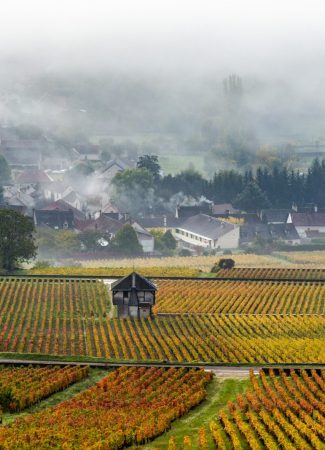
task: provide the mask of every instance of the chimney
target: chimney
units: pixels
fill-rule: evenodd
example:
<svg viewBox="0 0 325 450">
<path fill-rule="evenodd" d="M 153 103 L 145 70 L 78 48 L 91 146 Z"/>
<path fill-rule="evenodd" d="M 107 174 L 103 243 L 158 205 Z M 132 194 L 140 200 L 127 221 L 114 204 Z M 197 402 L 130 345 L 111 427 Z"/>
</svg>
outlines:
<svg viewBox="0 0 325 450">
<path fill-rule="evenodd" d="M 298 208 L 296 203 L 293 203 L 292 206 L 292 211 L 297 212 L 298 212 Z"/>
<path fill-rule="evenodd" d="M 318 211 L 318 207 L 315 203 L 314 208 L 314 212 L 317 213 Z"/>
<path fill-rule="evenodd" d="M 165 214 L 163 217 L 163 225 L 166 229 L 167 225 L 167 219 Z"/>
</svg>

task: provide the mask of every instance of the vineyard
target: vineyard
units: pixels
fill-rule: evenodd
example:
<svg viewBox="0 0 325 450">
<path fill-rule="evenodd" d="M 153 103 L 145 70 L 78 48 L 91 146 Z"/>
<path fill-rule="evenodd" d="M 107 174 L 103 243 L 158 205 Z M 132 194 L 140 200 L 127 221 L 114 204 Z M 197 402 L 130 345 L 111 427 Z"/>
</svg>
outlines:
<svg viewBox="0 0 325 450">
<path fill-rule="evenodd" d="M 219 270 L 215 275 L 216 278 L 224 278 L 233 279 L 240 278 L 259 280 L 271 279 L 278 280 L 325 280 L 325 269 L 307 268 L 300 268 L 294 269 L 281 267 L 283 268 L 236 268 L 228 270 L 227 269 Z"/>
<path fill-rule="evenodd" d="M 104 318 L 74 319 L 62 318 L 49 320 L 41 312 L 38 320 L 23 321 L 24 326 L 20 334 L 16 334 L 14 323 L 1 333 L 0 351 L 7 352 L 94 356 L 116 360 L 144 360 L 190 362 L 194 361 L 238 363 L 282 363 L 298 362 L 323 363 L 325 356 L 325 318 L 321 316 L 217 316 L 213 315 L 164 317 L 152 319 L 133 320 L 129 319 L 109 319 Z"/>
<path fill-rule="evenodd" d="M 96 279 L 39 277 L 0 277 L 0 353 L 55 355 L 74 357 L 96 357 L 111 361 L 240 364 L 323 364 L 325 360 L 325 295 L 324 270 L 257 269 L 252 267 L 217 272 L 217 277 L 228 276 L 227 280 L 219 279 L 155 280 L 158 287 L 154 318 L 120 319 L 115 317 L 108 286 Z M 192 408 L 202 402 L 213 389 L 219 390 L 219 381 L 210 383 L 212 375 L 204 370 L 123 367 L 93 381 L 88 368 L 73 367 L 15 368 L 0 368 L 0 405 L 3 411 L 23 415 L 9 425 L 0 427 L 0 449 L 67 448 L 115 449 L 144 444 L 162 434 Z M 325 371 L 307 371 L 298 369 L 289 372 L 260 371 L 259 378 L 251 372 L 251 386 L 246 392 L 231 396 L 206 418 L 201 427 L 170 440 L 167 450 L 186 449 L 240 449 L 324 449 L 325 430 Z M 46 404 L 56 392 L 64 398 L 33 412 L 28 408 L 38 402 Z M 108 270 L 78 268 L 80 276 L 86 270 L 89 275 Z M 71 395 L 69 389 L 80 389 L 78 381 L 84 379 L 83 391 Z M 179 268 L 174 269 L 190 273 L 195 269 Z M 157 277 L 165 270 L 156 268 Z"/>
<path fill-rule="evenodd" d="M 88 367 L 68 367 L 60 368 L 56 367 L 34 368 L 8 368 L 2 367 L 0 370 L 0 405 L 2 410 L 13 412 L 22 410 L 32 405 L 56 392 L 63 390 L 70 385 L 86 377 L 89 371 Z"/>
<path fill-rule="evenodd" d="M 4 449 L 67 448 L 117 449 L 127 445 L 143 443 L 162 433 L 170 426 L 171 422 L 185 414 L 188 410 L 202 401 L 206 395 L 205 388 L 213 376 L 201 370 L 144 368 L 122 368 L 112 372 L 92 387 L 69 400 L 61 403 L 55 407 L 20 419 L 12 425 L 0 428 L 0 447 Z"/>
<path fill-rule="evenodd" d="M 159 287 L 157 295 L 157 304 L 154 309 L 156 313 L 203 313 L 234 314 L 312 314 L 323 315 L 325 311 L 325 283 L 309 282 L 274 282 L 196 280 L 159 280 L 157 283 Z M 240 272 L 240 269 L 233 269 Z"/>
<path fill-rule="evenodd" d="M 197 277 L 200 273 L 199 269 L 183 267 L 149 267 L 151 266 L 143 267 L 133 267 L 131 264 L 130 267 L 108 267 L 98 268 L 76 267 L 51 267 L 40 269 L 33 269 L 29 270 L 29 273 L 35 275 L 45 275 L 80 276 L 103 276 L 107 277 L 118 276 L 125 276 L 129 274 L 133 271 L 135 271 L 144 276 L 149 277 Z"/>
<path fill-rule="evenodd" d="M 84 268 L 92 269 L 96 271 L 105 270 L 121 269 L 124 268 L 129 270 L 135 266 L 137 271 L 146 270 L 151 267 L 155 272 L 159 269 L 161 276 L 164 271 L 174 270 L 177 269 L 209 272 L 211 268 L 219 258 L 218 256 L 189 256 L 185 257 L 180 256 L 151 258 L 136 258 L 114 259 L 109 259 L 70 261 L 73 266 L 76 262 L 82 267 L 54 267 L 38 269 L 31 269 L 34 274 L 45 274 L 49 275 L 54 273 L 71 275 L 75 273 L 82 274 L 78 271 Z M 283 259 L 274 257 L 270 255 L 242 254 L 238 254 L 230 256 L 235 260 L 237 267 L 265 267 L 284 266 L 288 264 Z M 65 261 L 65 265 L 69 266 L 69 261 Z"/>
<path fill-rule="evenodd" d="M 246 395 L 237 395 L 237 400 L 228 404 L 228 408 L 220 411 L 217 418 L 210 422 L 209 431 L 202 429 L 197 441 L 206 443 L 206 433 L 210 433 L 213 437 L 216 449 L 225 450 L 231 448 L 238 450 L 249 448 L 254 449 L 266 448 L 271 450 L 282 448 L 290 450 L 303 449 L 324 449 L 325 433 L 325 370 L 318 374 L 314 369 L 310 375 L 304 370 L 291 370 L 290 375 L 280 370 L 280 376 L 276 376 L 271 369 L 269 377 L 262 371 L 260 371 L 260 378 L 255 377 L 251 372 L 251 389 L 247 390 Z"/>
<path fill-rule="evenodd" d="M 102 282 L 62 279 L 35 279 L 0 281 L 0 352 L 53 354 L 75 356 L 92 356 L 117 360 L 193 361 L 238 363 L 323 362 L 325 358 L 325 323 L 323 293 L 322 286 L 309 283 L 287 285 L 294 290 L 286 299 L 281 293 L 278 302 L 274 300 L 277 290 L 266 301 L 270 288 L 279 289 L 288 284 L 281 283 L 268 286 L 257 282 L 249 285 L 251 290 L 241 292 L 236 282 L 209 281 L 190 281 L 206 287 L 207 303 L 212 289 L 208 283 L 232 285 L 221 300 L 212 300 L 210 310 L 217 304 L 221 311 L 235 312 L 236 314 L 206 314 L 180 315 L 138 320 L 110 318 L 110 295 Z M 180 282 L 160 281 L 157 310 L 166 310 L 164 298 L 174 298 L 170 305 L 182 305 L 170 293 Z M 199 293 L 190 287 L 183 308 L 186 312 L 201 305 Z M 295 311 L 313 314 L 300 316 L 288 315 L 279 315 L 278 311 L 290 312 Z M 252 310 L 259 315 L 237 313 Z M 242 295 L 241 299 L 235 301 L 236 295 Z"/>
<path fill-rule="evenodd" d="M 295 264 L 298 267 L 302 265 L 307 265 L 311 267 L 315 267 L 319 268 L 320 267 L 325 268 L 325 251 L 300 252 L 298 251 L 296 252 L 279 252 L 276 254 L 283 258 L 291 264 Z"/>
</svg>

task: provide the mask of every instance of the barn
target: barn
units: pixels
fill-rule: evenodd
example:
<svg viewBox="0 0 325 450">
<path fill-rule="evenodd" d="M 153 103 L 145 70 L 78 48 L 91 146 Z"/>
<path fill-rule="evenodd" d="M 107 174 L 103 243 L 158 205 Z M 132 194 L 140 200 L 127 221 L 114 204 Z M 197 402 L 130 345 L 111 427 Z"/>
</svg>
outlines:
<svg viewBox="0 0 325 450">
<path fill-rule="evenodd" d="M 151 317 L 152 313 L 152 307 L 155 303 L 155 295 L 157 288 L 152 282 L 135 272 L 113 283 L 111 287 L 113 300 L 113 305 L 117 306 L 118 317 L 122 318 L 126 317 L 139 318 Z"/>
</svg>

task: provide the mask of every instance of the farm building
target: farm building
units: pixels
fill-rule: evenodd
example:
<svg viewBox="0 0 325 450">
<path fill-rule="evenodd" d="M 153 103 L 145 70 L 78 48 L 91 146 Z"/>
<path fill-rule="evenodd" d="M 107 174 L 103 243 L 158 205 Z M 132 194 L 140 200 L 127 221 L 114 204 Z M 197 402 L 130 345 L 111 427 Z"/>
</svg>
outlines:
<svg viewBox="0 0 325 450">
<path fill-rule="evenodd" d="M 119 318 L 128 317 L 138 318 L 149 317 L 152 315 L 152 307 L 155 303 L 155 293 L 157 289 L 153 283 L 135 272 L 113 283 L 111 289 L 112 289 L 113 305 L 117 306 L 118 316 Z"/>
<path fill-rule="evenodd" d="M 238 247 L 239 243 L 239 226 L 230 223 L 226 221 L 215 218 L 205 214 L 198 214 L 198 215 L 188 218 L 180 227 L 176 228 L 175 237 L 181 241 L 183 245 L 192 246 L 198 246 L 208 248 L 233 249 Z"/>
</svg>

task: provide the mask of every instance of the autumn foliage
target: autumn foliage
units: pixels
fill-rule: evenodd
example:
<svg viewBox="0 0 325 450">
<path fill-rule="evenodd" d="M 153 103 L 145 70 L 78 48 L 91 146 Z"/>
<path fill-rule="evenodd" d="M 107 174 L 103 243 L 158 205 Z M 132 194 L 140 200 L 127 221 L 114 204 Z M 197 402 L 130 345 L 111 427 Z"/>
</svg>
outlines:
<svg viewBox="0 0 325 450">
<path fill-rule="evenodd" d="M 217 449 L 240 449 L 249 448 L 256 450 L 263 448 L 274 450 L 281 448 L 292 450 L 301 449 L 324 449 L 325 433 L 325 370 L 318 371 L 312 370 L 309 374 L 304 370 L 295 370 L 291 369 L 289 375 L 281 369 L 278 377 L 271 369 L 268 377 L 262 369 L 257 378 L 252 371 L 250 375 L 251 387 L 244 395 L 238 395 L 236 402 L 230 402 L 227 410 L 221 410 L 217 419 L 210 422 L 210 430 Z"/>
<path fill-rule="evenodd" d="M 0 404 L 2 410 L 13 412 L 20 411 L 32 405 L 54 393 L 63 390 L 70 385 L 88 376 L 89 367 L 69 367 L 67 366 L 62 368 L 58 367 L 42 367 L 44 368 L 24 367 L 15 368 L 9 367 L 2 367 L 0 371 Z"/>
<path fill-rule="evenodd" d="M 158 280 L 157 304 L 154 308 L 155 313 L 192 313 L 245 314 L 325 314 L 325 283 L 317 282 L 274 282 L 270 281 L 202 280 Z"/>
<path fill-rule="evenodd" d="M 0 428 L 0 448 L 5 449 L 33 449 L 38 448 L 75 449 L 79 448 L 90 449 L 117 449 L 127 445 L 144 443 L 165 431 L 170 426 L 171 422 L 185 414 L 188 410 L 202 401 L 206 395 L 205 387 L 212 377 L 211 373 L 200 370 L 149 368 L 121 368 L 112 372 L 94 386 L 67 401 L 63 402 L 55 407 L 25 417 L 6 427 Z"/>
</svg>

